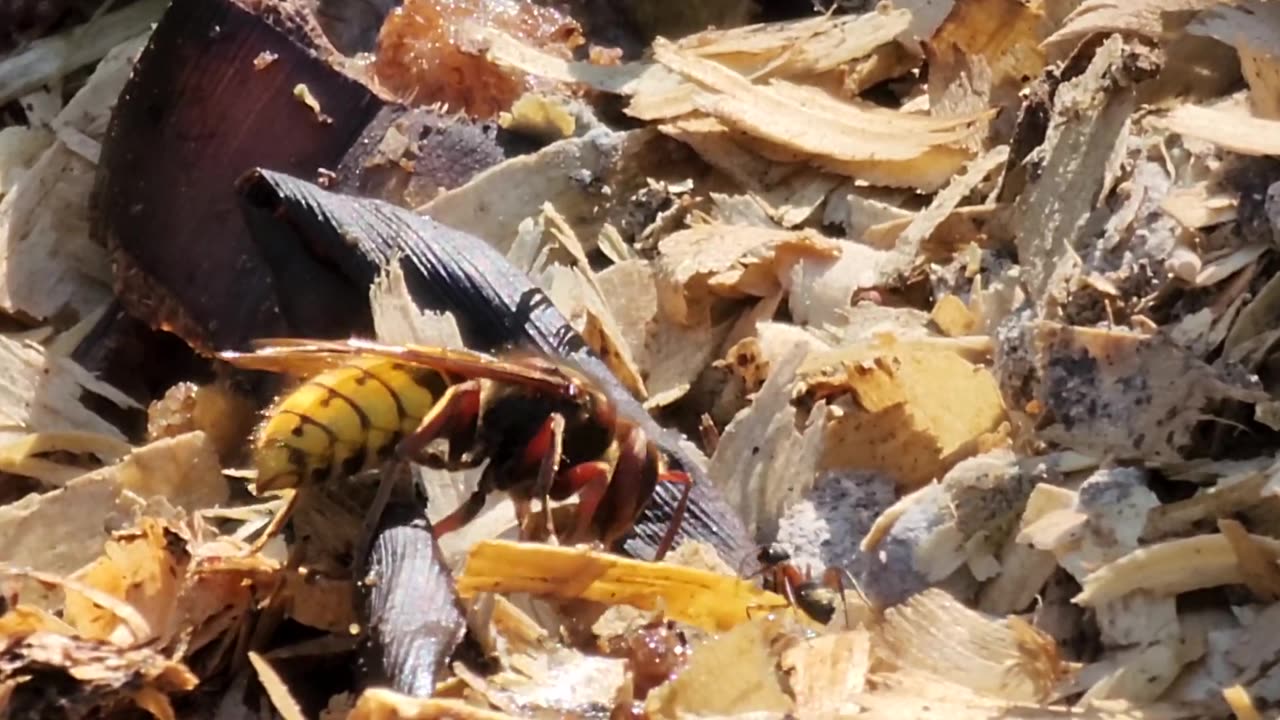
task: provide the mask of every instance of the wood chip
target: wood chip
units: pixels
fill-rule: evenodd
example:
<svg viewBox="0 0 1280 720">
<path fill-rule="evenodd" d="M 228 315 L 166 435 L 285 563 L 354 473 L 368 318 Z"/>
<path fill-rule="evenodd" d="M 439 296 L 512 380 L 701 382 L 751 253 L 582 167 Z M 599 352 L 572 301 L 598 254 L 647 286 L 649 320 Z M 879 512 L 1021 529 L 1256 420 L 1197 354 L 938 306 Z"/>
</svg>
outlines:
<svg viewBox="0 0 1280 720">
<path fill-rule="evenodd" d="M 951 350 L 891 344 L 879 347 L 849 348 L 811 357 L 801 369 L 802 384 L 797 392 L 832 403 L 841 395 L 853 402 L 828 424 L 823 468 L 855 467 L 873 468 L 895 478 L 902 490 L 909 491 L 942 476 L 955 463 L 978 452 L 981 437 L 996 430 L 1005 419 L 1003 402 L 992 376 Z"/>
</svg>

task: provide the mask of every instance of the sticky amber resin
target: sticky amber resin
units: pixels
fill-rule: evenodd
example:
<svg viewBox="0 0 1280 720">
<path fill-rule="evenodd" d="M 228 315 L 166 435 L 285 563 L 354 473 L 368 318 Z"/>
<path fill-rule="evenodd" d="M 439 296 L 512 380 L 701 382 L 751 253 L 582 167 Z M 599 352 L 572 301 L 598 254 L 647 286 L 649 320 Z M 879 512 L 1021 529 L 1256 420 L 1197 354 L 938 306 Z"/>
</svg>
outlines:
<svg viewBox="0 0 1280 720">
<path fill-rule="evenodd" d="M 469 53 L 458 29 L 466 19 L 505 32 L 529 44 L 568 58 L 573 48 L 583 42 L 579 26 L 570 17 L 553 9 L 518 0 L 405 0 L 404 4 L 390 13 L 380 32 L 373 72 L 381 85 L 407 102 L 423 105 L 443 103 L 453 110 L 461 110 L 475 118 L 487 118 L 509 108 L 520 95 L 533 87 L 533 78 L 490 62 L 479 47 Z"/>
</svg>

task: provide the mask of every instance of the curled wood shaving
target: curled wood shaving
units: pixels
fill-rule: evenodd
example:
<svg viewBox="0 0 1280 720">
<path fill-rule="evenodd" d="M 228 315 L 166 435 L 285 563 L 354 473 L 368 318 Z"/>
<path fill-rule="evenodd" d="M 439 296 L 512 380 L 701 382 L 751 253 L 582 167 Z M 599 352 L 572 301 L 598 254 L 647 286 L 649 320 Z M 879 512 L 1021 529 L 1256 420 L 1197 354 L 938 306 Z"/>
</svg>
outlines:
<svg viewBox="0 0 1280 720">
<path fill-rule="evenodd" d="M 296 699 L 292 695 L 283 679 L 263 656 L 257 652 L 251 650 L 247 657 L 257 673 L 259 681 L 266 692 L 273 706 L 285 720 L 306 720 L 307 716 Z"/>
<path fill-rule="evenodd" d="M 782 287 L 794 263 L 805 257 L 838 257 L 840 243 L 811 230 L 788 231 L 746 226 L 725 226 L 710 224 L 693 227 L 667 236 L 659 245 L 660 254 L 656 268 L 659 293 L 659 305 L 667 316 L 678 322 L 691 325 L 705 321 L 712 295 L 723 297 L 769 296 Z"/>
<path fill-rule="evenodd" d="M 1244 574 L 1228 538 L 1219 533 L 1172 540 L 1144 547 L 1089 574 L 1082 583 L 1082 590 L 1072 601 L 1083 606 L 1094 606 L 1138 590 L 1145 590 L 1162 595 L 1174 595 L 1198 589 L 1243 583 Z M 1280 540 L 1251 534 L 1251 540 L 1271 553 L 1280 553 Z"/>
<path fill-rule="evenodd" d="M 1093 34 L 1123 32 L 1159 38 L 1163 31 L 1162 16 L 1166 13 L 1207 8 L 1217 4 L 1219 0 L 1085 0 L 1067 17 L 1059 28 L 1042 43 L 1044 47 L 1059 51 L 1069 50 L 1071 45 Z"/>
<path fill-rule="evenodd" d="M 1208 106 L 1185 104 L 1176 107 L 1162 118 L 1152 118 L 1154 122 L 1172 132 L 1210 142 L 1232 151 L 1246 155 L 1259 156 L 1280 156 L 1280 121 L 1256 117 L 1234 102 L 1219 106 Z"/>
<path fill-rule="evenodd" d="M 1059 657 L 1056 645 L 1052 639 L 1017 619 L 995 620 L 969 609 L 941 590 L 931 588 L 913 597 L 905 603 L 886 611 L 883 622 L 873 628 L 875 642 L 873 649 L 878 660 L 913 672 L 967 688 L 974 692 L 1013 702 L 1042 701 L 1070 670 Z"/>
</svg>

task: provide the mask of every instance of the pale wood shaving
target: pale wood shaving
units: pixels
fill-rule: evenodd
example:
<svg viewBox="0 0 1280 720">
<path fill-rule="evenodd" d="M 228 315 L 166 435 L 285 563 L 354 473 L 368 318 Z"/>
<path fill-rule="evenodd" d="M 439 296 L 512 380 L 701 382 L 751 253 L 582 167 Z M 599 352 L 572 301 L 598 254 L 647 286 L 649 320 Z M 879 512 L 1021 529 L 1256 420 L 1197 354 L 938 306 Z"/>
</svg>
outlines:
<svg viewBox="0 0 1280 720">
<path fill-rule="evenodd" d="M 1245 109 L 1233 104 L 1225 106 L 1207 106 L 1184 104 L 1175 108 L 1162 118 L 1153 120 L 1170 131 L 1209 142 L 1238 153 L 1257 156 L 1280 156 L 1280 120 L 1271 120 L 1253 116 Z"/>
<path fill-rule="evenodd" d="M 1164 595 L 1173 595 L 1197 589 L 1240 583 L 1245 579 L 1228 538 L 1219 533 L 1167 541 L 1142 548 L 1089 574 L 1084 580 L 1082 591 L 1073 601 L 1084 606 L 1093 606 L 1141 589 Z M 1280 541 L 1268 537 L 1251 535 L 1251 539 L 1272 553 L 1280 552 Z"/>
</svg>

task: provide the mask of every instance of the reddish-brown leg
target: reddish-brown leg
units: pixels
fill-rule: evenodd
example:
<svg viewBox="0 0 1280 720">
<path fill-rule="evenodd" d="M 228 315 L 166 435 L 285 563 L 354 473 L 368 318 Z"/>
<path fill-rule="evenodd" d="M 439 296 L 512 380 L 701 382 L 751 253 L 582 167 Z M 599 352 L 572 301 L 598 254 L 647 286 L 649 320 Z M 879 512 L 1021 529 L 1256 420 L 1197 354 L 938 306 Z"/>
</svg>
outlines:
<svg viewBox="0 0 1280 720">
<path fill-rule="evenodd" d="M 432 525 L 433 533 L 437 539 L 465 525 L 474 519 L 484 507 L 487 497 L 494 487 L 487 467 L 486 472 L 482 475 L 478 486 L 471 496 L 452 512 Z"/>
<path fill-rule="evenodd" d="M 562 455 L 565 420 L 560 413 L 552 413 L 547 419 L 526 447 L 522 457 L 523 467 L 537 466 L 538 470 L 535 482 L 530 493 L 530 497 L 537 497 L 542 504 L 545 526 L 551 538 L 555 539 L 557 535 L 553 524 L 550 500 L 550 493 L 554 484 Z"/>
<path fill-rule="evenodd" d="M 613 470 L 607 462 L 601 461 L 582 462 L 566 469 L 556 478 L 556 492 L 558 496 L 563 492 L 566 497 L 576 493 L 579 501 L 575 525 L 570 536 L 570 542 L 578 542 L 585 537 L 589 537 L 590 525 L 613 476 Z"/>
<path fill-rule="evenodd" d="M 659 544 L 655 557 L 655 561 L 662 561 L 673 545 L 678 533 L 686 511 L 692 486 L 692 478 L 686 473 L 678 471 L 666 471 L 659 476 L 659 482 L 678 482 L 684 484 L 681 496 L 673 513 L 667 530 Z"/>
<path fill-rule="evenodd" d="M 480 411 L 481 385 L 476 379 L 450 386 L 423 419 L 416 430 L 404 438 L 399 444 L 396 451 L 400 457 L 420 464 L 431 465 L 433 460 L 424 454 L 426 447 L 437 438 L 449 439 L 451 462 L 461 465 L 463 447 L 474 433 L 474 429 Z"/>
</svg>

